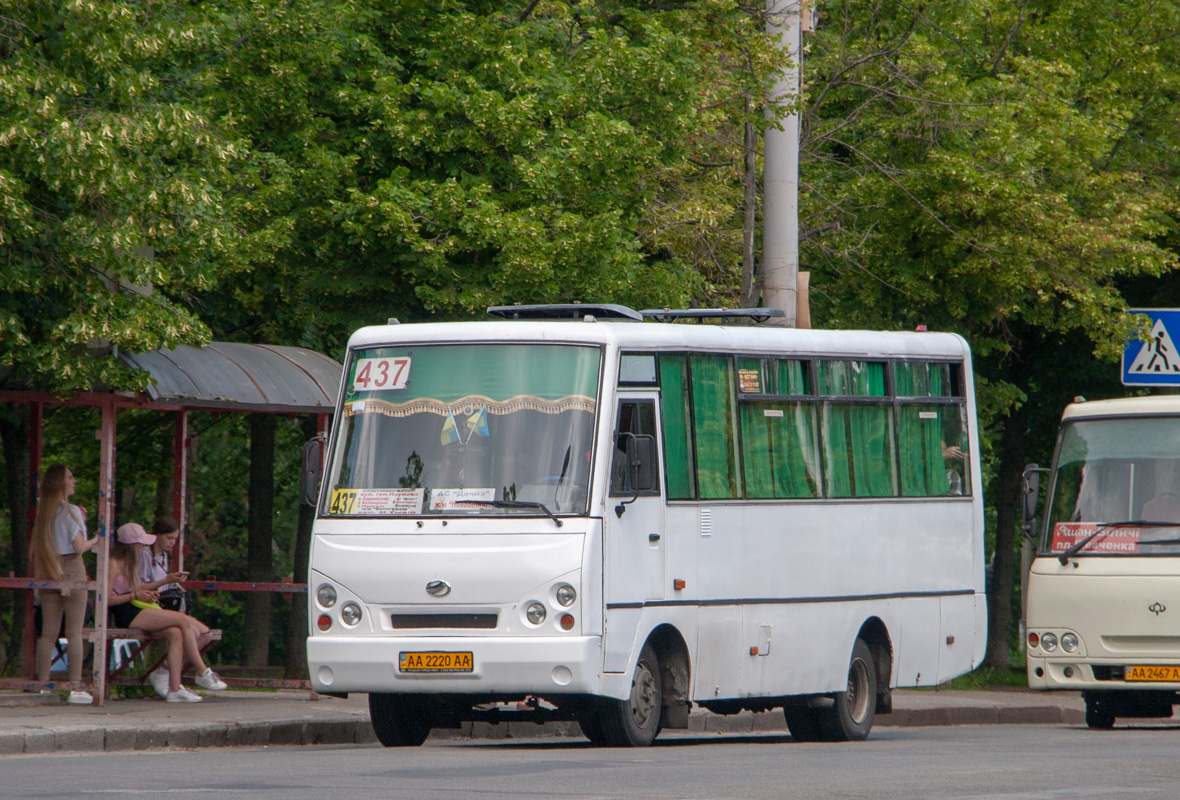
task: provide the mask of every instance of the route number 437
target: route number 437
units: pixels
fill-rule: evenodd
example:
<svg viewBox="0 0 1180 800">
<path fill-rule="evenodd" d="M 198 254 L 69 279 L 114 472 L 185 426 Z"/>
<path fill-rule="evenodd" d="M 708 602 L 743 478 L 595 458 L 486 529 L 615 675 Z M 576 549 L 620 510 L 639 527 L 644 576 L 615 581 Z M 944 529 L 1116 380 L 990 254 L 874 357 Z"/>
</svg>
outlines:
<svg viewBox="0 0 1180 800">
<path fill-rule="evenodd" d="M 410 374 L 411 359 L 407 356 L 398 358 L 363 358 L 358 361 L 353 384 L 353 391 L 374 391 L 404 389 Z"/>
</svg>

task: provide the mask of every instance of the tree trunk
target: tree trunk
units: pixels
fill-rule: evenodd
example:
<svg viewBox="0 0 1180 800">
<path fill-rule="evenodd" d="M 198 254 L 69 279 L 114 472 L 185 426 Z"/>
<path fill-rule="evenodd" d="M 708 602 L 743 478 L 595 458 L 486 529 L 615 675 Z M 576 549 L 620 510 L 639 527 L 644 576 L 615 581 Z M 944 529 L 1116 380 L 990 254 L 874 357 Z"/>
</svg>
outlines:
<svg viewBox="0 0 1180 800">
<path fill-rule="evenodd" d="M 248 580 L 252 582 L 269 582 L 273 580 L 273 512 L 275 419 L 271 414 L 256 413 L 250 416 L 250 469 L 248 493 Z M 246 619 L 245 665 L 252 667 L 263 667 L 268 665 L 271 623 L 271 596 L 265 592 L 249 592 L 245 607 Z"/>
<path fill-rule="evenodd" d="M 308 634 L 308 594 L 292 594 L 287 626 L 285 654 L 285 674 L 288 679 L 304 679 L 308 678 L 306 651 L 306 638 Z M 316 513 L 315 506 L 301 503 L 295 545 L 293 569 L 293 582 L 307 581 L 312 527 Z M 301 418 L 302 441 L 308 441 L 317 435 L 317 415 L 308 415 Z M 309 592 L 316 588 L 309 585 Z"/>
<path fill-rule="evenodd" d="M 29 445 L 29 407 L 18 403 L 0 414 L 0 441 L 2 441 L 11 539 L 7 559 L 0 559 L 4 574 L 11 572 L 19 576 L 29 575 L 29 532 L 31 455 Z M 22 663 L 23 658 L 23 640 L 26 606 L 26 596 L 24 591 L 0 591 L 0 619 L 11 609 L 12 622 L 5 637 L 0 637 L 0 673 L 9 665 Z"/>
<path fill-rule="evenodd" d="M 1017 534 L 1020 524 L 1020 501 L 1022 474 L 1027 458 L 1028 401 L 1013 410 L 1005 421 L 1000 446 L 996 499 L 997 517 L 992 579 L 988 601 L 988 641 L 986 665 L 998 669 L 1007 669 L 1013 604 L 1012 596 L 1019 556 Z M 1020 374 L 1012 376 L 1013 382 L 1027 394 L 1027 376 L 1023 367 L 1017 367 Z"/>
</svg>

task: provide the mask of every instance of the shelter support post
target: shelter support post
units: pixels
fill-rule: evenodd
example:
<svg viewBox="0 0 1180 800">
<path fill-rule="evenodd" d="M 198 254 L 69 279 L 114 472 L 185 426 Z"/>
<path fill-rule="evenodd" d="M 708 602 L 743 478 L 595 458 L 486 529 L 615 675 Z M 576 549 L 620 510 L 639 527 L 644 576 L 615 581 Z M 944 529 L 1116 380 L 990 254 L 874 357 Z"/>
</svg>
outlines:
<svg viewBox="0 0 1180 800">
<path fill-rule="evenodd" d="M 44 407 L 42 402 L 33 401 L 29 403 L 29 443 L 28 520 L 24 534 L 29 542 L 35 518 L 39 493 L 39 484 L 43 451 L 42 435 Z M 23 675 L 29 679 L 36 679 L 36 640 L 38 633 L 34 624 L 34 592 L 25 592 L 26 602 L 23 655 Z M 18 535 L 18 526 L 14 524 L 11 533 L 14 537 Z M 13 565 L 17 569 L 24 570 L 27 565 Z M 25 552 L 31 552 L 27 546 Z"/>
<path fill-rule="evenodd" d="M 176 412 L 174 435 L 174 478 L 173 515 L 179 526 L 179 536 L 171 557 L 176 571 L 184 571 L 186 526 L 187 475 L 189 438 L 188 431 L 188 411 L 181 409 Z"/>
<path fill-rule="evenodd" d="M 109 659 L 107 630 L 108 610 L 108 577 L 111 536 L 114 530 L 115 504 L 115 458 L 116 450 L 117 410 L 112 402 L 104 402 L 101 407 L 101 427 L 97 435 L 100 442 L 98 533 L 99 538 L 96 577 L 95 629 L 96 635 L 92 665 L 93 682 L 96 688 L 94 703 L 100 706 L 104 704 L 107 690 L 105 666 Z"/>
</svg>

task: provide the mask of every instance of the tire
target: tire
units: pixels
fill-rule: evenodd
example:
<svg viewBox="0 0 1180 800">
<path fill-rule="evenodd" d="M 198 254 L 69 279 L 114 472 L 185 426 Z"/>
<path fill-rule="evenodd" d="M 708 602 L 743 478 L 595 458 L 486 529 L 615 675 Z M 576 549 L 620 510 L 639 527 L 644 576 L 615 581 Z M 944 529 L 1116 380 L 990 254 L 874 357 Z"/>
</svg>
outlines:
<svg viewBox="0 0 1180 800">
<path fill-rule="evenodd" d="M 849 665 L 847 690 L 835 693 L 832 705 L 817 709 L 821 736 L 826 741 L 838 742 L 845 741 L 860 741 L 868 738 L 875 716 L 877 687 L 875 667 L 871 651 L 865 642 L 858 638 L 855 643 Z"/>
<path fill-rule="evenodd" d="M 421 746 L 431 731 L 431 719 L 428 708 L 423 702 L 404 695 L 380 693 L 370 693 L 368 697 L 371 723 L 378 740 L 386 747 L 406 747 Z"/>
<path fill-rule="evenodd" d="M 1092 729 L 1108 730 L 1114 727 L 1115 717 L 1113 705 L 1110 700 L 1103 692 L 1084 693 L 1086 708 L 1085 717 L 1087 726 Z"/>
<path fill-rule="evenodd" d="M 787 727 L 793 739 L 797 742 L 816 742 L 821 740 L 821 732 L 818 719 L 817 709 L 811 707 L 806 700 L 790 702 L 782 707 Z"/>
<path fill-rule="evenodd" d="M 651 744 L 659 732 L 662 709 L 662 691 L 658 658 L 650 645 L 646 643 L 641 652 L 633 674 L 630 697 L 625 700 L 608 700 L 601 707 L 598 714 L 598 724 L 601 730 L 602 744 L 614 747 L 645 747 Z"/>
<path fill-rule="evenodd" d="M 584 736 L 594 745 L 601 746 L 607 744 L 603 733 L 601 721 L 601 710 L 595 709 L 578 716 L 578 723 Z"/>
</svg>

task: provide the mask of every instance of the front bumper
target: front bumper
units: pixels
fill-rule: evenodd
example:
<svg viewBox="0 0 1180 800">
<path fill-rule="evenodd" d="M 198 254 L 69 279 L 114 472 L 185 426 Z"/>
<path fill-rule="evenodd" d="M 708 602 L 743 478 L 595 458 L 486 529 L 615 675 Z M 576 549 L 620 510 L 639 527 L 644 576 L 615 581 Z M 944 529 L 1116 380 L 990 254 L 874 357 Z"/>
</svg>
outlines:
<svg viewBox="0 0 1180 800">
<path fill-rule="evenodd" d="M 596 636 L 479 638 L 475 637 L 434 637 L 344 636 L 316 635 L 307 639 L 308 666 L 313 689 L 322 692 L 362 692 L 460 694 L 601 694 L 601 638 Z M 400 653 L 407 652 L 472 652 L 474 667 L 471 673 L 400 673 L 398 667 Z"/>
<path fill-rule="evenodd" d="M 1123 677 L 1125 667 L 1134 664 L 1151 664 L 1153 660 L 1149 658 L 1135 659 L 1131 662 L 1124 659 L 1098 659 L 1082 657 L 1045 657 L 1029 655 L 1027 659 L 1027 674 L 1030 688 L 1039 690 L 1108 691 L 1141 691 L 1145 690 L 1180 691 L 1180 682 L 1148 681 L 1126 681 Z"/>
</svg>

